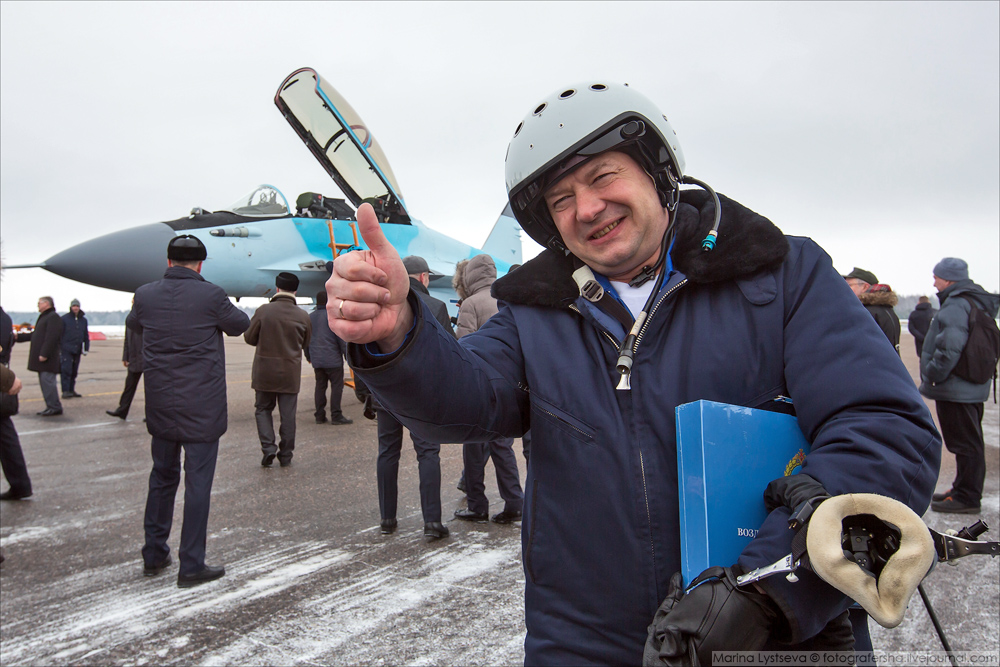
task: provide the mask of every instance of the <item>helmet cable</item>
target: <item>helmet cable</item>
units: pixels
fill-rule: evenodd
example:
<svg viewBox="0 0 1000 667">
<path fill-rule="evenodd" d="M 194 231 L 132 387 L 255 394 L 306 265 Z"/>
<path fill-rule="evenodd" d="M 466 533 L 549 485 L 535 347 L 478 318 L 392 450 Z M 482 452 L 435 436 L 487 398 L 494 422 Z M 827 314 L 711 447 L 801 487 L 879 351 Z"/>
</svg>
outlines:
<svg viewBox="0 0 1000 667">
<path fill-rule="evenodd" d="M 642 311 L 636 318 L 634 324 L 620 347 L 615 369 L 622 375 L 617 389 L 628 390 L 630 386 L 629 378 L 638 337 L 656 298 L 661 290 L 666 277 L 667 271 L 663 269 L 673 244 L 676 218 L 679 212 L 676 207 L 668 211 L 668 223 L 660 245 L 660 254 L 655 264 L 651 267 L 644 267 L 638 278 L 655 274 L 656 280 L 654 287 L 647 299 Z M 706 252 L 711 251 L 716 246 L 721 216 L 721 203 L 716 193 L 707 183 L 689 176 L 683 176 L 680 183 L 695 185 L 705 190 L 714 198 L 714 220 L 712 229 L 702 242 L 702 249 Z M 647 281 L 646 277 L 639 285 Z"/>
</svg>

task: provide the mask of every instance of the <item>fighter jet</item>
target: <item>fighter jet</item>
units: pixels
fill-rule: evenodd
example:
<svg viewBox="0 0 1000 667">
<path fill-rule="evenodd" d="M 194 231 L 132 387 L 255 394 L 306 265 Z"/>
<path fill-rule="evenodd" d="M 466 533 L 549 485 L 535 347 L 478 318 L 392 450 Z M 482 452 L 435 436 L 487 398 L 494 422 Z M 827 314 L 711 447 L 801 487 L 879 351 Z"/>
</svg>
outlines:
<svg viewBox="0 0 1000 667">
<path fill-rule="evenodd" d="M 293 71 L 281 84 L 273 101 L 285 118 L 337 185 L 347 200 L 309 192 L 298 195 L 294 210 L 278 187 L 262 184 L 224 210 L 208 211 L 195 207 L 188 216 L 114 232 L 68 248 L 39 264 L 6 266 L 10 268 L 39 267 L 69 279 L 114 290 L 133 292 L 141 285 L 161 278 L 166 267 L 165 248 L 170 238 L 184 233 L 196 236 L 207 246 L 208 258 L 203 267 L 203 277 L 222 287 L 231 298 L 273 296 L 275 275 L 284 271 L 296 274 L 300 280 L 299 295 L 308 296 L 321 291 L 328 276 L 327 265 L 338 253 L 366 247 L 356 230 L 355 209 L 364 202 L 372 203 L 382 222 L 384 234 L 402 256 L 419 255 L 426 259 L 432 272 L 429 292 L 446 302 L 454 315 L 457 297 L 450 284 L 457 262 L 485 252 L 493 256 L 500 276 L 522 261 L 520 228 L 508 206 L 504 208 L 481 250 L 431 229 L 411 217 L 387 159 L 365 123 L 341 95 L 312 68 Z"/>
</svg>

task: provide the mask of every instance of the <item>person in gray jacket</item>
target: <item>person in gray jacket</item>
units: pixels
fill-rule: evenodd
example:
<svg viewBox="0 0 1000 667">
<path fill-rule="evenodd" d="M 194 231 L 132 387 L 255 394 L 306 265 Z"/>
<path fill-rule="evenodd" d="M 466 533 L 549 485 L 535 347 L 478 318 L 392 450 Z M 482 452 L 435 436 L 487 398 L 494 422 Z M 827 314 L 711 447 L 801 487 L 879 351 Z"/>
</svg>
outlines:
<svg viewBox="0 0 1000 667">
<path fill-rule="evenodd" d="M 955 375 L 953 371 L 968 341 L 970 308 L 978 307 L 994 319 L 1000 310 L 1000 295 L 991 294 L 969 278 L 967 262 L 958 258 L 944 258 L 933 269 L 934 286 L 938 291 L 940 310 L 932 321 L 926 335 L 920 360 L 921 394 L 934 400 L 942 437 L 946 448 L 956 456 L 956 474 L 951 488 L 932 497 L 931 509 L 945 513 L 979 513 L 986 469 L 982 422 L 985 401 L 989 394 L 990 382 L 975 384 Z"/>
<path fill-rule="evenodd" d="M 489 501 L 485 493 L 484 475 L 487 461 L 493 460 L 499 491 L 505 503 L 504 510 L 492 516 L 494 523 L 507 524 L 522 519 L 523 492 L 520 482 L 516 458 L 513 449 L 513 438 L 504 438 L 485 442 L 472 442 L 463 444 L 464 475 L 467 498 L 467 507 L 458 509 L 453 513 L 456 518 L 476 522 L 486 522 L 488 518 Z M 497 300 L 490 294 L 490 288 L 497 278 L 495 262 L 489 254 L 480 254 L 468 260 L 461 277 L 462 289 L 459 293 L 465 292 L 458 315 L 456 334 L 460 338 L 476 331 L 498 312 Z"/>
<path fill-rule="evenodd" d="M 125 325 L 142 334 L 147 429 L 150 434 L 153 463 L 145 512 L 145 545 L 142 550 L 145 576 L 154 577 L 171 565 L 170 550 L 167 543 L 171 529 L 176 491 L 180 481 L 181 453 L 183 449 L 185 485 L 183 523 L 180 537 L 178 587 L 190 587 L 224 576 L 225 567 L 206 565 L 205 557 L 210 500 L 220 438 L 228 428 L 224 334 L 237 337 L 249 327 L 249 317 L 231 303 L 223 289 L 205 280 L 199 273 L 208 251 L 198 238 L 187 234 L 171 238 L 167 248 L 168 267 L 163 279 L 139 287 Z"/>
<path fill-rule="evenodd" d="M 316 308 L 309 315 L 312 327 L 312 337 L 309 344 L 304 350 L 306 358 L 314 368 L 315 378 L 315 420 L 317 424 L 326 423 L 327 387 L 330 386 L 330 423 L 334 425 L 350 425 L 354 421 L 344 416 L 342 410 L 342 403 L 344 380 L 344 356 L 347 345 L 330 330 L 326 310 L 327 296 L 324 290 L 316 294 Z"/>
</svg>

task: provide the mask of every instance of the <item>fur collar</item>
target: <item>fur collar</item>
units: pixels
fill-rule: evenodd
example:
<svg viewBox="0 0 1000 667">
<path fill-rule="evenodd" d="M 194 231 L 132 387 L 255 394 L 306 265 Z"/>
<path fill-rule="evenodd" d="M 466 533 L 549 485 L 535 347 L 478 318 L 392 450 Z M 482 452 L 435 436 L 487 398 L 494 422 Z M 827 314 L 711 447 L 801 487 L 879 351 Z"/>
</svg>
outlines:
<svg viewBox="0 0 1000 667">
<path fill-rule="evenodd" d="M 684 190 L 681 195 L 676 222 L 676 237 L 672 257 L 675 267 L 694 283 L 714 283 L 751 275 L 759 270 L 776 266 L 782 262 L 789 249 L 788 243 L 781 231 L 767 219 L 720 194 L 722 214 L 717 245 L 711 252 L 702 252 L 701 243 L 711 229 L 714 218 L 714 204 L 710 194 L 701 190 Z M 493 284 L 492 296 L 510 303 L 551 307 L 566 307 L 579 296 L 579 290 L 571 275 L 580 262 L 577 258 L 547 249 Z"/>
<path fill-rule="evenodd" d="M 859 295 L 859 299 L 864 306 L 886 306 L 890 308 L 895 307 L 898 302 L 898 298 L 896 294 L 890 290 L 886 291 L 873 291 L 865 292 Z"/>
</svg>

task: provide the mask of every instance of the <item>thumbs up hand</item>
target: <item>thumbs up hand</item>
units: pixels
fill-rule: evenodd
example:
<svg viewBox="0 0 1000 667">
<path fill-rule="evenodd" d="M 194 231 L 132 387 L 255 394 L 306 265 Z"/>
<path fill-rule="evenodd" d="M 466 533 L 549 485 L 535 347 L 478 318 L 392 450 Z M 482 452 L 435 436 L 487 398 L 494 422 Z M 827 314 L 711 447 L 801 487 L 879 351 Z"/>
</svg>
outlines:
<svg viewBox="0 0 1000 667">
<path fill-rule="evenodd" d="M 360 343 L 377 342 L 382 351 L 389 352 L 399 348 L 412 325 L 414 316 L 406 300 L 409 289 L 409 279 L 398 253 L 385 237 L 372 207 L 363 203 L 357 212 L 359 231 L 369 249 L 342 254 L 334 260 L 332 275 L 325 285 L 328 297 L 327 314 L 330 328 L 339 337 L 346 341 Z"/>
</svg>

